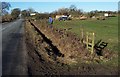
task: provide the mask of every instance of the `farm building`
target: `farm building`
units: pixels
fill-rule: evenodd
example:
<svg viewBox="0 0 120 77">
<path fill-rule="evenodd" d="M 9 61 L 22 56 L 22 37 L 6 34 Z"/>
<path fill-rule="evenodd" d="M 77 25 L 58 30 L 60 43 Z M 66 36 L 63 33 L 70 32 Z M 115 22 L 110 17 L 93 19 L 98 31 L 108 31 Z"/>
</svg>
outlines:
<svg viewBox="0 0 120 77">
<path fill-rule="evenodd" d="M 81 15 L 80 20 L 86 20 L 87 18 L 87 16 L 82 16 Z"/>
<path fill-rule="evenodd" d="M 104 13 L 105 18 L 106 17 L 111 17 L 116 15 L 114 14 L 108 13 Z"/>
<path fill-rule="evenodd" d="M 59 19 L 61 17 L 71 17 L 71 15 L 56 15 L 55 19 Z"/>
<path fill-rule="evenodd" d="M 97 16 L 92 16 L 93 19 L 97 18 L 95 17 Z"/>
<path fill-rule="evenodd" d="M 63 15 L 56 15 L 55 19 L 57 19 L 61 17 Z"/>
<path fill-rule="evenodd" d="M 37 14 L 35 13 L 31 13 L 30 16 L 35 16 Z"/>
<path fill-rule="evenodd" d="M 108 13 L 104 13 L 104 16 L 107 17 L 110 15 Z"/>
<path fill-rule="evenodd" d="M 71 20 L 71 15 L 56 15 L 55 19 L 57 20 L 58 18 L 59 22 L 61 20 L 65 20 L 63 21 L 67 20 Z"/>
</svg>

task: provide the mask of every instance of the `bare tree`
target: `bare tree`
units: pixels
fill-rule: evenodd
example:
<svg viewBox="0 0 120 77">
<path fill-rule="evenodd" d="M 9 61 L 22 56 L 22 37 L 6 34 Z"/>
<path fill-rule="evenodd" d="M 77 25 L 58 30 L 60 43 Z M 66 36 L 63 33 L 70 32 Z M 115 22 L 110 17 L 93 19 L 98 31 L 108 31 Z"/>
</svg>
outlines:
<svg viewBox="0 0 120 77">
<path fill-rule="evenodd" d="M 28 10 L 23 10 L 22 9 L 21 14 L 22 17 L 26 17 L 30 16 L 30 12 L 29 14 Z"/>
<path fill-rule="evenodd" d="M 58 14 L 63 15 L 67 15 L 69 13 L 69 9 L 67 8 L 62 8 L 58 9 Z"/>
<path fill-rule="evenodd" d="M 18 18 L 20 14 L 21 10 L 18 8 L 14 8 L 16 9 L 13 9 L 11 14 L 14 19 Z"/>
<path fill-rule="evenodd" d="M 6 2 L 0 2 L 0 11 L 1 9 L 0 15 L 3 15 L 8 14 L 8 10 L 9 10 L 11 6 L 10 3 Z"/>
<path fill-rule="evenodd" d="M 72 5 L 69 7 L 70 11 L 76 11 L 77 9 L 78 8 L 74 5 Z"/>
<path fill-rule="evenodd" d="M 73 17 L 77 17 L 82 14 L 83 14 L 83 10 L 81 9 L 77 9 L 77 8 L 75 5 L 71 5 L 69 8 L 69 12 Z"/>
<path fill-rule="evenodd" d="M 32 8 L 28 8 L 28 12 L 30 13 L 34 13 L 36 11 Z"/>
</svg>

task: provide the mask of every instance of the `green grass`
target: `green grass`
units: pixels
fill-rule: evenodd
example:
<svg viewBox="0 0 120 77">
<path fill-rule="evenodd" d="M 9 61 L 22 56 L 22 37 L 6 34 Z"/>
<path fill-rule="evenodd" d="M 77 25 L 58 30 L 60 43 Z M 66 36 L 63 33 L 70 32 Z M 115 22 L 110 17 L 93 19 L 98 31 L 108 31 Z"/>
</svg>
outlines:
<svg viewBox="0 0 120 77">
<path fill-rule="evenodd" d="M 78 20 L 62 21 L 57 21 L 59 20 L 54 21 L 54 24 L 53 25 L 57 28 L 64 28 L 62 29 L 68 28 L 72 28 L 70 31 L 74 33 L 76 33 L 80 38 L 80 30 L 82 26 L 84 30 L 84 32 L 94 32 L 95 34 L 95 42 L 101 39 L 106 42 L 108 42 L 108 46 L 107 47 L 112 51 L 118 51 L 118 17 L 109 17 L 111 18 L 107 18 L 106 20 L 95 20 L 91 19 L 85 20 Z"/>
</svg>

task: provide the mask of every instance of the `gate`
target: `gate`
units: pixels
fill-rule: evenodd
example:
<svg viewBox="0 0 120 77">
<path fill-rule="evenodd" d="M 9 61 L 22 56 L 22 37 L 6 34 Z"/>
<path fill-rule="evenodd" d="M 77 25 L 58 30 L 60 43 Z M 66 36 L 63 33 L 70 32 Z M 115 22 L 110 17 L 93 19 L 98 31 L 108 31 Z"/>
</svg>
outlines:
<svg viewBox="0 0 120 77">
<path fill-rule="evenodd" d="M 93 33 L 86 32 L 86 34 L 84 35 L 83 29 L 81 29 L 81 34 L 82 42 L 86 44 L 86 48 L 91 52 L 92 55 L 94 51 L 94 45 L 95 35 L 94 31 Z M 85 38 L 83 37 L 85 36 Z"/>
</svg>

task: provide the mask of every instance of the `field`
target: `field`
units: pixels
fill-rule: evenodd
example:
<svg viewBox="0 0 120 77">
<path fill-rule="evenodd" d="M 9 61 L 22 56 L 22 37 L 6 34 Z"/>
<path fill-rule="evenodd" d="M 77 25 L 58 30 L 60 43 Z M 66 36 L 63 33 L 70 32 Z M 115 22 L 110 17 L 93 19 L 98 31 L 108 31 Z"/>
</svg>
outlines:
<svg viewBox="0 0 120 77">
<path fill-rule="evenodd" d="M 80 37 L 81 35 L 81 28 L 83 28 L 85 34 L 85 32 L 94 32 L 95 34 L 95 42 L 96 42 L 101 39 L 103 40 L 101 41 L 108 42 L 108 46 L 107 46 L 109 50 L 117 52 L 115 51 L 118 51 L 118 17 L 110 17 L 105 20 L 97 20 L 93 19 L 81 20 L 75 20 L 65 21 L 61 21 L 55 20 L 53 25 L 57 28 L 67 29 L 68 28 L 72 28 L 70 31 L 76 34 Z"/>
<path fill-rule="evenodd" d="M 85 20 L 81 20 L 61 21 L 57 21 L 59 20 L 54 21 L 53 26 L 57 28 L 51 28 L 47 23 L 46 25 L 46 21 L 42 20 L 32 20 L 26 21 L 25 31 L 26 39 L 26 44 L 28 52 L 29 58 L 28 69 L 30 69 L 29 72 L 30 75 L 43 74 L 43 75 L 50 74 L 56 74 L 61 75 L 59 74 L 68 75 L 84 75 L 88 74 L 92 75 L 96 74 L 96 75 L 100 74 L 109 75 L 117 74 L 118 68 L 117 70 L 118 65 L 118 61 L 117 54 L 115 53 L 110 53 L 112 52 L 117 52 L 117 44 L 118 40 L 117 37 L 118 33 L 117 26 L 117 17 L 112 17 L 114 18 L 109 18 L 105 20 L 89 20 L 91 19 Z M 104 51 L 109 53 L 105 53 L 105 55 L 108 54 L 108 56 L 103 56 L 103 59 L 99 59 L 99 57 L 98 56 L 90 55 L 84 46 L 84 44 L 82 43 L 80 43 L 80 41 L 77 37 L 72 34 L 73 33 L 75 33 L 80 39 L 81 37 L 81 31 L 79 31 L 83 28 L 84 29 L 84 33 L 89 32 L 94 32 L 95 34 L 95 44 L 98 40 L 102 39 L 102 41 L 107 42 L 108 42 L 108 45 Z M 61 30 L 60 29 L 60 28 L 64 29 L 72 28 L 69 30 L 72 32 L 71 34 L 69 31 L 67 35 L 66 32 L 67 31 Z M 93 59 L 90 58 L 93 57 L 95 58 Z M 59 29 L 55 29 L 58 28 L 59 28 Z"/>
<path fill-rule="evenodd" d="M 113 52 L 118 52 L 118 17 L 110 17 L 105 20 L 99 20 L 91 19 L 83 20 L 79 20 L 63 21 L 57 21 L 59 20 L 54 21 L 53 27 L 54 26 L 57 28 L 67 29 L 68 28 L 72 28 L 70 31 L 74 33 L 79 37 L 81 37 L 81 28 L 83 28 L 85 34 L 85 32 L 94 32 L 95 34 L 95 44 L 98 40 L 103 39 L 101 40 L 108 43 L 107 49 L 108 49 Z M 118 65 L 118 59 L 114 58 L 116 59 L 113 59 L 113 60 L 106 63 L 105 62 L 105 66 L 107 63 L 108 67 L 109 65 L 116 66 Z"/>
</svg>

